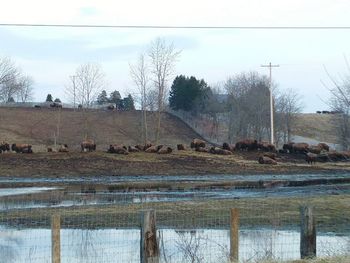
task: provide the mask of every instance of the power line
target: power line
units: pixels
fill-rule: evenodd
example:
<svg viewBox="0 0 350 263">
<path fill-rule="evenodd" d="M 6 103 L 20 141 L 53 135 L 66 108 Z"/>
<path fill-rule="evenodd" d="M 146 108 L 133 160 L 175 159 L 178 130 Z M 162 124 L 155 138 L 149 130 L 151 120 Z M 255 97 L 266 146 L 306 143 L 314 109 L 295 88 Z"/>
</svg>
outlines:
<svg viewBox="0 0 350 263">
<path fill-rule="evenodd" d="M 266 30 L 264 29 L 277 30 L 281 29 L 284 30 L 300 30 L 298 29 L 307 30 L 349 30 L 350 26 L 183 26 L 161 25 L 113 25 L 81 24 L 45 24 L 23 23 L 0 23 L 0 27 L 51 27 L 74 28 L 118 28 L 141 29 L 242 29 L 251 30 L 249 29 L 258 30 Z"/>
</svg>

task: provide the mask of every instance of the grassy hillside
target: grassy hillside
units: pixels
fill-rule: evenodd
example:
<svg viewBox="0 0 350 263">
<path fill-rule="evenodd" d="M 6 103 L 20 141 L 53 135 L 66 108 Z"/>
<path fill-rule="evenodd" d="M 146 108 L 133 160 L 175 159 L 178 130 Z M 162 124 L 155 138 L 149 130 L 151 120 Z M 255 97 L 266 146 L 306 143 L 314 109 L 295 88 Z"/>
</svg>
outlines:
<svg viewBox="0 0 350 263">
<path fill-rule="evenodd" d="M 299 114 L 297 118 L 296 123 L 294 135 L 311 138 L 319 141 L 323 141 L 331 143 L 337 143 L 336 132 L 336 120 L 338 117 L 337 115 L 325 114 L 318 114 Z"/>
<path fill-rule="evenodd" d="M 47 145 L 52 145 L 54 141 L 54 135 L 57 134 L 57 123 L 59 123 L 59 143 L 66 143 L 71 146 L 77 148 L 84 137 L 85 133 L 97 142 L 97 148 L 104 151 L 109 144 L 118 143 L 123 143 L 127 145 L 133 145 L 138 143 L 142 143 L 141 126 L 141 111 L 122 112 L 98 110 L 92 110 L 85 113 L 81 111 L 74 111 L 71 109 L 46 109 L 24 108 L 0 108 L 0 141 L 5 140 L 11 143 L 28 143 L 33 144 L 35 150 L 44 150 Z M 177 118 L 165 113 L 162 115 L 161 136 L 160 143 L 174 145 L 178 143 L 189 143 L 191 139 L 198 136 L 193 130 Z M 150 113 L 148 116 L 149 138 L 152 141 L 155 137 L 155 127 L 156 120 L 155 115 Z"/>
</svg>

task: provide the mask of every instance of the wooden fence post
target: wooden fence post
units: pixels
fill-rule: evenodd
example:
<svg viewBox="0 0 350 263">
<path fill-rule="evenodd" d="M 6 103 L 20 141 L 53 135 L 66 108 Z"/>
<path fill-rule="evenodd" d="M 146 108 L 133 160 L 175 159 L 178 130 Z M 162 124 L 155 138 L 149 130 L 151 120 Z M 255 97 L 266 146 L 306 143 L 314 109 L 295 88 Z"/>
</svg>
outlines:
<svg viewBox="0 0 350 263">
<path fill-rule="evenodd" d="M 154 210 L 147 210 L 141 212 L 141 228 L 140 251 L 140 259 L 141 263 L 159 263 L 159 244 L 157 239 L 156 226 L 156 216 Z"/>
<path fill-rule="evenodd" d="M 60 215 L 58 214 L 54 214 L 51 218 L 51 227 L 52 235 L 51 233 L 52 241 L 52 248 L 51 246 L 52 254 L 52 263 L 60 263 Z"/>
<path fill-rule="evenodd" d="M 315 220 L 312 207 L 307 206 L 303 206 L 300 208 L 301 220 L 300 241 L 300 251 L 301 259 L 307 258 L 311 258 L 316 257 L 316 231 Z"/>
<path fill-rule="evenodd" d="M 230 261 L 233 262 L 238 262 L 239 258 L 239 210 L 236 208 L 232 208 L 230 211 Z"/>
</svg>

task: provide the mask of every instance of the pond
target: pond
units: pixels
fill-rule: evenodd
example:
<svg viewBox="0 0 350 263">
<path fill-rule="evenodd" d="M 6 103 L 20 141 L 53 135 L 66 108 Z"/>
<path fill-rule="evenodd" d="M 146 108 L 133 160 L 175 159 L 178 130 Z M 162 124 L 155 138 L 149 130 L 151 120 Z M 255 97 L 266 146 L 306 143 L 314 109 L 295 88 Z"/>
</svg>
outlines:
<svg viewBox="0 0 350 263">
<path fill-rule="evenodd" d="M 61 261 L 70 263 L 81 262 L 139 262 L 140 229 L 61 229 Z M 229 254 L 229 231 L 224 229 L 192 229 L 188 230 L 160 229 L 158 233 L 160 238 L 161 262 L 227 262 Z M 242 262 L 258 262 L 264 259 L 270 258 L 282 260 L 298 259 L 300 257 L 299 250 L 299 243 L 300 237 L 298 231 L 284 230 L 260 229 L 255 230 L 249 229 L 239 231 L 239 257 Z M 51 231 L 47 229 L 13 229 L 0 226 L 0 262 L 21 262 L 25 263 L 32 262 L 51 262 Z M 346 254 L 350 251 L 350 237 L 329 235 L 325 233 L 317 235 L 317 257 Z"/>
</svg>

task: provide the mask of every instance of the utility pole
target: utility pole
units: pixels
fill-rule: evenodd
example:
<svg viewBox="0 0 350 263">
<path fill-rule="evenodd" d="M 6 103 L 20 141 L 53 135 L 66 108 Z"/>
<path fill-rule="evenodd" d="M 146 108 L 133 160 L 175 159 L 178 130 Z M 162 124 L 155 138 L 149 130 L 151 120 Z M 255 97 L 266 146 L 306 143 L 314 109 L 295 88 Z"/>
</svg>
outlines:
<svg viewBox="0 0 350 263">
<path fill-rule="evenodd" d="M 75 80 L 76 76 L 74 75 L 69 77 L 72 79 L 73 85 L 73 108 L 75 112 L 76 104 L 76 89 Z"/>
<path fill-rule="evenodd" d="M 270 143 L 272 144 L 276 143 L 274 141 L 274 123 L 273 108 L 273 104 L 272 87 L 272 68 L 275 67 L 279 67 L 279 65 L 272 65 L 271 61 L 268 65 L 261 65 L 261 67 L 268 67 L 269 69 L 270 79 L 269 77 L 270 99 L 270 113 L 271 131 L 271 139 Z"/>
</svg>

